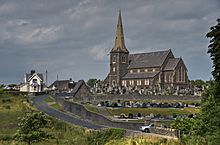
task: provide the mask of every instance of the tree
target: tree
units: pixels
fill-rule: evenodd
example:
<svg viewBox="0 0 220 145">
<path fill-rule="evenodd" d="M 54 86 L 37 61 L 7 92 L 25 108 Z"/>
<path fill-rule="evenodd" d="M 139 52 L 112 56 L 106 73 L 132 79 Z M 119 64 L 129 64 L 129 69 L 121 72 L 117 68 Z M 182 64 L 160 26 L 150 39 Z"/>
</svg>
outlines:
<svg viewBox="0 0 220 145">
<path fill-rule="evenodd" d="M 93 87 L 97 81 L 97 79 L 92 78 L 88 80 L 87 83 L 90 87 Z"/>
<path fill-rule="evenodd" d="M 200 87 L 206 84 L 205 83 L 203 80 L 191 80 L 191 85 L 193 86 Z"/>
<path fill-rule="evenodd" d="M 217 84 L 217 90 L 215 96 L 215 100 L 219 102 L 220 102 L 220 19 L 217 19 L 217 25 L 210 28 L 212 30 L 206 34 L 206 37 L 211 39 L 210 42 L 209 46 L 208 47 L 208 53 L 209 53 L 211 58 L 213 62 L 213 66 L 214 70 L 213 69 L 212 74 Z"/>
<path fill-rule="evenodd" d="M 192 144 L 205 144 L 214 145 L 219 144 L 220 140 L 220 135 L 219 137 L 220 129 L 220 19 L 217 19 L 217 25 L 212 27 L 211 26 L 211 31 L 207 33 L 206 37 L 211 38 L 210 43 L 208 47 L 208 52 L 213 62 L 213 69 L 212 74 L 214 78 L 214 81 L 210 81 L 209 86 L 209 88 L 205 90 L 205 92 L 202 97 L 202 106 L 200 114 L 197 114 L 197 117 L 194 119 L 179 119 L 175 120 L 174 125 L 175 128 L 182 131 L 188 139 L 191 145 Z"/>
<path fill-rule="evenodd" d="M 19 128 L 14 136 L 16 140 L 21 141 L 28 143 L 28 145 L 30 145 L 34 142 L 38 142 L 47 138 L 51 137 L 51 135 L 47 134 L 45 130 L 45 129 L 50 127 L 50 122 L 51 122 L 46 115 L 41 112 L 34 112 L 30 113 L 27 113 L 26 116 L 20 119 L 20 123 L 18 124 Z"/>
</svg>

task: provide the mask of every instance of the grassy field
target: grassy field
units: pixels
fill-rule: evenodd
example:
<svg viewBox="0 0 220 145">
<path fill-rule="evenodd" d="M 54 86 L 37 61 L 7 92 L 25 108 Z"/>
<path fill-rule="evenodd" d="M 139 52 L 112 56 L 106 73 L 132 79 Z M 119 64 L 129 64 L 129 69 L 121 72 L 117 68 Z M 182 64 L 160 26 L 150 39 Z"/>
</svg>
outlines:
<svg viewBox="0 0 220 145">
<path fill-rule="evenodd" d="M 160 138 L 150 137 L 135 137 L 131 138 L 129 137 L 125 137 L 125 131 L 121 129 L 104 129 L 99 131 L 91 130 L 86 129 L 78 126 L 68 124 L 58 120 L 49 117 L 52 121 L 52 128 L 46 129 L 47 132 L 52 135 L 52 138 L 36 143 L 33 143 L 33 145 L 98 145 L 105 145 L 103 144 L 112 145 L 131 145 L 146 144 L 175 145 L 177 141 L 173 140 L 169 140 Z M 25 97 L 8 95 L 1 94 L 0 99 L 0 145 L 26 145 L 22 142 L 18 142 L 13 139 L 13 136 L 18 128 L 18 117 L 22 117 L 29 111 L 34 111 L 35 109 L 28 104 Z M 46 100 L 49 102 L 52 100 Z"/>
<path fill-rule="evenodd" d="M 13 135 L 16 131 L 18 126 L 18 117 L 20 117 L 24 116 L 25 112 L 29 110 L 27 106 L 26 98 L 21 96 L 15 96 L 5 93 L 0 95 L 0 140 L 5 140 L 7 145 L 7 140 L 8 140 L 12 139 Z M 0 143 L 1 145 L 1 141 Z"/>
<path fill-rule="evenodd" d="M 172 139 L 168 139 L 155 137 L 151 136 L 135 136 L 137 137 L 132 137 L 122 138 L 117 140 L 113 140 L 105 144 L 108 145 L 180 145 L 180 142 L 176 140 Z"/>
<path fill-rule="evenodd" d="M 48 103 L 50 102 L 54 102 L 54 100 L 50 97 L 48 97 L 43 100 Z"/>
<path fill-rule="evenodd" d="M 61 107 L 58 103 L 57 103 L 50 104 L 51 107 L 55 109 L 60 110 L 61 108 Z"/>
<path fill-rule="evenodd" d="M 167 115 L 180 114 L 194 114 L 199 112 L 199 109 L 195 108 L 183 108 L 179 109 L 173 108 L 122 108 L 118 109 L 108 109 L 108 112 L 112 115 L 119 115 L 123 113 L 127 115 L 130 113 L 136 114 L 141 113 L 143 115 L 150 115 L 152 112 L 155 116 L 155 114 Z"/>
<path fill-rule="evenodd" d="M 136 102 L 145 103 L 143 102 L 147 103 L 145 102 L 156 103 L 175 103 L 180 102 L 186 104 L 191 104 L 189 105 L 198 104 L 196 103 L 200 104 L 202 102 L 199 100 L 155 100 L 157 99 L 153 100 L 146 99 L 142 100 L 129 100 L 125 99 L 124 101 L 123 99 L 119 101 L 122 101 L 120 102 L 127 101 Z M 112 100 L 112 102 L 116 102 L 119 100 Z"/>
</svg>

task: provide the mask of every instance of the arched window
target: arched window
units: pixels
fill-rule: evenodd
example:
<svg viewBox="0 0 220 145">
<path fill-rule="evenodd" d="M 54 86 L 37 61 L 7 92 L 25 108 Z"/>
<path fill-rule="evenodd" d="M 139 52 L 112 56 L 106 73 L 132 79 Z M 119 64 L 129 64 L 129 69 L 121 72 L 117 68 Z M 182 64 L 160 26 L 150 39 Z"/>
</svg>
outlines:
<svg viewBox="0 0 220 145">
<path fill-rule="evenodd" d="M 122 56 L 122 63 L 126 63 L 126 57 L 124 56 Z"/>
<path fill-rule="evenodd" d="M 116 56 L 113 56 L 112 61 L 114 63 L 116 63 Z"/>
</svg>

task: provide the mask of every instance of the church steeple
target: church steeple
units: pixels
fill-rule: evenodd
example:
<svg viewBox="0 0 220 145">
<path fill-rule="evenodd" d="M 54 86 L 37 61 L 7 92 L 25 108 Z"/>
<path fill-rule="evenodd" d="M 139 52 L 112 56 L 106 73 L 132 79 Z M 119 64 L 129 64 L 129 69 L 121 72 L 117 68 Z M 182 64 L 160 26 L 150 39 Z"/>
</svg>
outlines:
<svg viewBox="0 0 220 145">
<path fill-rule="evenodd" d="M 126 47 L 125 44 L 124 39 L 123 28 L 121 14 L 121 10 L 119 9 L 118 21 L 116 35 L 115 40 L 115 44 L 111 51 L 112 52 L 124 52 L 128 53 L 129 52 Z"/>
</svg>

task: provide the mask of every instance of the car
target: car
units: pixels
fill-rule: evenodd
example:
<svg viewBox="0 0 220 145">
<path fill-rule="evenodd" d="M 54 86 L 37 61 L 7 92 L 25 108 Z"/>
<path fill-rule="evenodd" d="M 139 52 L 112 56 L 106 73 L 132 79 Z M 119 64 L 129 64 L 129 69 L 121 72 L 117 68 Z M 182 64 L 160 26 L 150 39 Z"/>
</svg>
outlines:
<svg viewBox="0 0 220 145">
<path fill-rule="evenodd" d="M 142 126 L 141 125 L 140 130 L 143 132 L 150 133 L 150 129 L 153 128 L 155 128 L 155 126 L 152 122 L 150 125 Z"/>
</svg>

